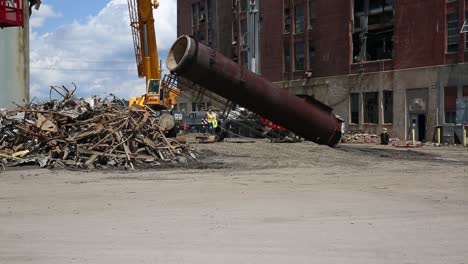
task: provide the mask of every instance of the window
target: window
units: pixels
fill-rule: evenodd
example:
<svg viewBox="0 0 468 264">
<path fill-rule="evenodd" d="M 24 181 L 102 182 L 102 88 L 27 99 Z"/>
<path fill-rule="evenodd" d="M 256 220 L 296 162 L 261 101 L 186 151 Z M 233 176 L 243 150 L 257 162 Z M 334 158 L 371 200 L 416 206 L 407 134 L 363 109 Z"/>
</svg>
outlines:
<svg viewBox="0 0 468 264">
<path fill-rule="evenodd" d="M 298 71 L 302 71 L 304 70 L 305 62 L 305 53 L 304 42 L 296 42 L 295 45 L 295 70 Z"/>
<path fill-rule="evenodd" d="M 316 13 L 316 0 L 309 0 L 309 29 L 311 30 L 315 29 Z"/>
<path fill-rule="evenodd" d="M 248 43 L 247 36 L 247 21 L 246 19 L 242 19 L 241 22 L 241 47 L 246 48 L 247 48 Z"/>
<path fill-rule="evenodd" d="M 447 15 L 447 52 L 454 52 L 458 50 L 459 39 L 458 16 L 457 14 L 451 14 Z"/>
<path fill-rule="evenodd" d="M 305 19 L 304 4 L 297 4 L 295 7 L 295 33 L 300 33 L 304 32 L 305 28 Z"/>
<path fill-rule="evenodd" d="M 290 8 L 288 7 L 287 6 L 284 10 L 284 33 L 289 34 L 291 30 L 291 19 Z"/>
<path fill-rule="evenodd" d="M 197 111 L 197 104 L 196 103 L 192 103 L 192 110 L 191 111 L 193 112 Z"/>
<path fill-rule="evenodd" d="M 198 16 L 197 13 L 198 7 L 197 9 L 197 4 L 192 4 L 192 27 L 194 27 L 198 25 L 198 18 L 197 20 Z"/>
<path fill-rule="evenodd" d="M 315 49 L 313 41 L 309 39 L 309 68 L 312 68 L 313 63 L 314 65 L 315 59 Z"/>
<path fill-rule="evenodd" d="M 384 123 L 387 124 L 393 123 L 393 95 L 392 91 L 383 91 L 383 105 L 384 119 Z"/>
<path fill-rule="evenodd" d="M 379 123 L 378 122 L 378 92 L 367 92 L 369 93 L 364 93 L 364 123 L 375 124 Z"/>
<path fill-rule="evenodd" d="M 247 51 L 242 51 L 241 54 L 241 65 L 247 68 L 248 66 L 248 55 Z"/>
<path fill-rule="evenodd" d="M 393 58 L 394 15 L 394 0 L 354 0 L 354 26 L 352 40 L 353 38 L 353 62 L 357 63 L 367 61 L 389 59 Z"/>
<path fill-rule="evenodd" d="M 463 89 L 463 94 L 462 92 L 463 97 L 468 97 L 468 86 L 464 86 Z"/>
<path fill-rule="evenodd" d="M 456 105 L 457 91 L 457 87 L 445 87 L 444 92 L 444 105 L 445 119 L 445 123 L 456 123 Z"/>
<path fill-rule="evenodd" d="M 359 94 L 357 93 L 351 93 L 350 96 L 350 123 L 355 124 L 359 124 L 359 115 L 360 103 Z"/>
<path fill-rule="evenodd" d="M 248 0 L 241 0 L 241 11 L 246 11 L 247 9 L 248 4 Z"/>
<path fill-rule="evenodd" d="M 200 1 L 199 4 L 199 23 L 201 24 L 206 22 L 206 16 L 205 1 Z"/>
<path fill-rule="evenodd" d="M 463 30 L 465 33 L 466 31 L 465 36 L 465 49 L 467 49 L 468 51 L 468 10 L 465 14 L 465 20 Z"/>
<path fill-rule="evenodd" d="M 291 70 L 291 49 L 290 45 L 289 38 L 285 38 L 284 43 L 284 72 L 290 72 Z"/>
<path fill-rule="evenodd" d="M 198 41 L 203 42 L 204 42 L 206 38 L 205 37 L 205 31 L 206 30 L 202 29 L 198 31 Z"/>
</svg>

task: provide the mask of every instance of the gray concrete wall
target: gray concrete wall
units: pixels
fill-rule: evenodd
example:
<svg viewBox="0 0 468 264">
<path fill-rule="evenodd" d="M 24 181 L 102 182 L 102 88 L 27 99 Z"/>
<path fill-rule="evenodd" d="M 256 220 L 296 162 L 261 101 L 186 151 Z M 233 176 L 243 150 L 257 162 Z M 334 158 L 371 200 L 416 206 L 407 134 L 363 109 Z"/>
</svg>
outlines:
<svg viewBox="0 0 468 264">
<path fill-rule="evenodd" d="M 25 11 L 25 24 L 24 28 L 17 27 L 0 29 L 0 108 L 10 108 L 14 106 L 12 102 L 22 104 L 23 100 L 29 101 L 29 18 Z M 25 0 L 25 6 L 28 6 L 27 0 Z M 25 8 L 26 12 L 29 9 Z"/>
<path fill-rule="evenodd" d="M 444 87 L 451 86 L 458 86 L 458 93 L 460 97 L 464 86 L 468 86 L 468 64 L 451 65 L 372 73 L 300 80 L 276 83 L 281 87 L 289 90 L 291 94 L 313 96 L 318 100 L 334 108 L 335 113 L 343 118 L 346 123 L 346 130 L 362 130 L 371 133 L 379 133 L 384 127 L 388 128 L 392 136 L 404 139 L 408 137 L 408 127 L 407 90 L 425 88 L 427 92 L 427 135 L 426 139 L 431 140 L 433 136 L 434 128 L 438 123 L 443 125 L 444 119 Z M 363 92 L 379 92 L 379 124 L 365 124 L 363 116 L 363 100 L 362 96 Z M 383 107 L 381 102 L 383 91 L 393 91 L 393 124 L 383 124 Z M 350 93 L 361 93 L 361 99 L 360 120 L 359 124 L 350 124 Z"/>
</svg>

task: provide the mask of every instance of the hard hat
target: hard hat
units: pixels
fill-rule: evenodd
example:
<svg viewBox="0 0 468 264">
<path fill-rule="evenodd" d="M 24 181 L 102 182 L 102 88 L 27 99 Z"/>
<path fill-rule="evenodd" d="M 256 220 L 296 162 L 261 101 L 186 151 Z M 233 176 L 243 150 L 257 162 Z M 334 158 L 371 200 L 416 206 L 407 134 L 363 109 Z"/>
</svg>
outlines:
<svg viewBox="0 0 468 264">
<path fill-rule="evenodd" d="M 387 132 L 387 128 L 383 128 L 383 132 Z"/>
</svg>

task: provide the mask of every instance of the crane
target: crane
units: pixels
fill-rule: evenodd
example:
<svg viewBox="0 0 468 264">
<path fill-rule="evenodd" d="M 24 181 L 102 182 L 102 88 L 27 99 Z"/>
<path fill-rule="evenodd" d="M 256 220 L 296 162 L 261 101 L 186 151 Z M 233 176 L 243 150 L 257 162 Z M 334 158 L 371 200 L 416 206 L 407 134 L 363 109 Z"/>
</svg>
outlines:
<svg viewBox="0 0 468 264">
<path fill-rule="evenodd" d="M 161 68 L 159 60 L 157 46 L 153 13 L 153 9 L 157 9 L 160 3 L 156 0 L 128 0 L 128 4 L 133 41 L 135 52 L 136 63 L 139 77 L 146 79 L 146 92 L 143 96 L 130 98 L 130 106 L 138 105 L 143 107 L 147 107 L 153 110 L 157 110 L 172 109 L 177 96 L 180 92 L 177 88 L 162 86 L 161 77 Z"/>
</svg>

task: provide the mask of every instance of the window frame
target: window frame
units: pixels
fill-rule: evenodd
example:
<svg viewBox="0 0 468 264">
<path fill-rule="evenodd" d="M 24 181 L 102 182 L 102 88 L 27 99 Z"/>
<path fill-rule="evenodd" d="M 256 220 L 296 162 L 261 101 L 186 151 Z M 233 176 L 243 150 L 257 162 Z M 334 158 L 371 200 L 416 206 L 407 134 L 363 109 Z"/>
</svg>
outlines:
<svg viewBox="0 0 468 264">
<path fill-rule="evenodd" d="M 446 37 L 446 52 L 449 53 L 457 52 L 459 48 L 459 39 L 460 35 L 459 22 L 459 17 L 457 13 L 451 13 L 446 15 L 446 28 L 447 32 Z"/>
</svg>

